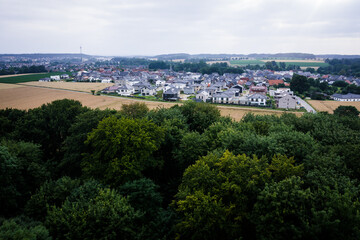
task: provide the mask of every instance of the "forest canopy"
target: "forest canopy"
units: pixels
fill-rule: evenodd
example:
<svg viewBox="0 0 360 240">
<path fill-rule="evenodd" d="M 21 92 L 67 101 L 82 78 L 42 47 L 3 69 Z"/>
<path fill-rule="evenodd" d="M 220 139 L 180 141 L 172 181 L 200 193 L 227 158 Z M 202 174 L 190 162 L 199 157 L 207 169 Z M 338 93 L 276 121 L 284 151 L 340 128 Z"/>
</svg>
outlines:
<svg viewBox="0 0 360 240">
<path fill-rule="evenodd" d="M 5 109 L 0 111 L 0 239 L 234 239 L 360 239 L 360 158 L 360 120 L 357 110 L 341 107 L 334 114 L 322 113 L 312 114 L 306 113 L 299 117 L 285 113 L 281 116 L 269 115 L 264 116 L 248 114 L 240 121 L 235 121 L 228 117 L 223 117 L 215 106 L 202 103 L 189 102 L 166 109 L 162 108 L 150 110 L 143 104 L 125 105 L 121 111 L 92 109 L 83 106 L 77 101 L 65 99 L 55 101 L 31 110 Z"/>
</svg>

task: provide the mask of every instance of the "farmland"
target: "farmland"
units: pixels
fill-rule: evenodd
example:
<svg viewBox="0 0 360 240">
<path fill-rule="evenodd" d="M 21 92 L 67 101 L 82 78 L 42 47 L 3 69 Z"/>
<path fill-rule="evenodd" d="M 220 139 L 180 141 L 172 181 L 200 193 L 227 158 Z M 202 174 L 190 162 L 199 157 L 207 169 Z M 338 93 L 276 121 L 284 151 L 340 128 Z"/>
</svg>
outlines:
<svg viewBox="0 0 360 240">
<path fill-rule="evenodd" d="M 230 61 L 230 64 L 233 65 L 243 66 L 250 65 L 265 65 L 265 62 L 264 62 L 260 60 L 234 60 Z"/>
<path fill-rule="evenodd" d="M 266 64 L 264 63 L 271 61 L 279 62 L 283 62 L 287 65 L 285 66 L 294 65 L 302 67 L 315 67 L 313 68 L 324 67 L 329 66 L 329 64 L 322 61 L 310 60 L 289 60 L 285 59 L 281 60 L 278 59 L 274 60 L 268 59 L 264 59 L 262 60 L 236 60 L 230 61 L 230 64 L 233 65 L 241 66 L 252 65 L 257 65 L 255 64 L 262 66 Z"/>
<path fill-rule="evenodd" d="M 98 91 L 110 86 L 115 85 L 112 83 L 104 83 L 76 82 L 60 82 L 62 81 L 56 82 L 40 82 L 36 81 L 38 82 L 29 82 L 23 83 L 23 85 L 41 87 L 50 88 L 61 89 L 77 91 L 84 92 L 89 92 L 92 90 Z"/>
<path fill-rule="evenodd" d="M 7 76 L 1 76 L 0 81 L 0 83 L 9 83 L 11 84 L 28 82 L 33 81 L 37 81 L 40 79 L 54 75 L 58 75 L 65 74 L 64 72 L 54 72 L 50 73 L 46 73 L 28 74 L 15 75 Z M 68 72 L 67 74 L 69 74 Z"/>
<path fill-rule="evenodd" d="M 9 84 L 0 84 L 0 109 L 10 108 L 27 109 L 35 108 L 40 106 L 43 104 L 52 102 L 52 101 L 66 98 L 80 101 L 85 106 L 92 108 L 107 109 L 105 108 L 120 110 L 122 105 L 133 103 L 139 100 L 117 97 L 103 96 L 94 96 L 89 93 L 75 92 L 71 91 L 28 86 L 13 84 L 9 88 Z M 266 115 L 273 114 L 280 115 L 284 112 L 280 111 L 250 108 L 249 108 L 218 106 L 222 115 L 225 116 L 229 116 L 236 120 L 240 120 L 245 114 L 250 112 L 255 114 Z M 175 105 L 175 103 L 146 101 L 142 101 L 151 109 L 155 109 L 159 107 L 163 107 L 167 108 Z M 304 113 L 299 112 L 294 113 L 299 116 Z"/>
<path fill-rule="evenodd" d="M 360 102 L 350 102 L 332 101 L 328 101 L 312 100 L 308 100 L 308 104 L 309 102 L 316 110 L 317 111 L 324 111 L 329 113 L 333 113 L 333 112 L 337 107 L 342 106 L 353 106 L 357 108 L 360 112 Z"/>
</svg>

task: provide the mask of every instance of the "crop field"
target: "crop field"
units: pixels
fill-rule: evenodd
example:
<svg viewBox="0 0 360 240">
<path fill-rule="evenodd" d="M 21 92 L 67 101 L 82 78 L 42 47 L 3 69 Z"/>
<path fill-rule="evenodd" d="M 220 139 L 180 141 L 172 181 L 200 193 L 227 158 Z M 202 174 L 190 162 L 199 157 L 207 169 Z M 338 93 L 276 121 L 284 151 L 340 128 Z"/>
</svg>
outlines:
<svg viewBox="0 0 360 240">
<path fill-rule="evenodd" d="M 329 113 L 333 113 L 333 112 L 337 107 L 342 106 L 353 106 L 357 108 L 360 112 L 360 102 L 350 102 L 332 101 L 328 101 L 312 100 L 308 100 L 308 103 L 311 104 L 316 111 L 324 111 Z"/>
<path fill-rule="evenodd" d="M 66 74 L 62 72 L 53 72 L 51 73 L 45 73 L 27 74 L 16 75 L 6 76 L 1 76 L 0 79 L 0 83 L 9 83 L 11 84 L 28 82 L 33 81 L 37 81 L 40 79 L 54 75 L 57 75 Z M 68 72 L 67 74 L 69 74 Z"/>
<path fill-rule="evenodd" d="M 10 88 L 8 84 L 0 84 L 0 109 L 11 108 L 26 109 L 24 110 L 35 108 L 52 101 L 66 98 L 80 101 L 85 106 L 92 108 L 107 109 L 105 108 L 120 110 L 123 104 L 128 104 L 140 101 L 144 102 L 150 109 L 155 109 L 161 107 L 169 108 L 177 103 L 158 102 L 124 98 L 107 96 L 94 96 L 89 93 L 76 92 L 67 90 L 53 89 L 12 84 Z M 273 114 L 280 115 L 284 112 L 271 110 L 250 108 L 249 108 L 218 106 L 223 117 L 224 116 L 229 116 L 236 120 L 240 120 L 245 114 L 250 112 L 256 114 L 265 115 Z M 299 116 L 304 113 L 298 112 L 294 113 Z"/>
<path fill-rule="evenodd" d="M 37 82 L 30 82 L 22 83 L 22 85 L 32 86 L 49 88 L 62 89 L 77 91 L 85 92 L 89 92 L 92 90 L 98 91 L 110 86 L 114 86 L 114 83 L 102 83 L 82 82 L 41 82 L 35 81 Z"/>
<path fill-rule="evenodd" d="M 233 65 L 243 66 L 250 65 L 264 65 L 266 61 L 264 62 L 260 60 L 234 60 L 230 61 L 230 64 Z"/>
<path fill-rule="evenodd" d="M 287 65 L 285 66 L 294 65 L 302 67 L 325 67 L 329 66 L 329 64 L 322 61 L 314 60 L 289 60 L 283 59 L 285 60 L 260 60 L 263 61 L 265 63 L 269 61 L 282 62 L 283 62 Z"/>
</svg>

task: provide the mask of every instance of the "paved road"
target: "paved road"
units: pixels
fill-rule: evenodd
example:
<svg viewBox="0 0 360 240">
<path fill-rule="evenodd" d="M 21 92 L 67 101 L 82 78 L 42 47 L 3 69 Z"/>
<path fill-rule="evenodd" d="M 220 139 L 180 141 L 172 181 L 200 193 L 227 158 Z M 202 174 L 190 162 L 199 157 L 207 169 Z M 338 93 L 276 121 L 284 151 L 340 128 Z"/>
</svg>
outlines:
<svg viewBox="0 0 360 240">
<path fill-rule="evenodd" d="M 296 99 L 299 103 L 300 101 L 301 106 L 302 106 L 309 112 L 316 113 L 315 109 L 305 101 L 299 97 L 296 96 Z"/>
</svg>

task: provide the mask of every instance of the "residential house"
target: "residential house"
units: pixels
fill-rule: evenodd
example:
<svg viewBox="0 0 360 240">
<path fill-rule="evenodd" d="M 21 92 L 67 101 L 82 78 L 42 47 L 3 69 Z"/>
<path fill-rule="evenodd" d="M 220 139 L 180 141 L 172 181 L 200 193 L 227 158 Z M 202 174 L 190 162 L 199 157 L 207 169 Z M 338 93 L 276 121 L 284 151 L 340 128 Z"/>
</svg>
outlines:
<svg viewBox="0 0 360 240">
<path fill-rule="evenodd" d="M 134 94 L 135 91 L 133 86 L 126 84 L 121 86 L 120 86 L 117 91 L 118 94 L 124 96 L 129 96 L 133 94 Z"/>
<path fill-rule="evenodd" d="M 114 93 L 118 91 L 119 90 L 119 86 L 115 85 L 113 86 L 111 86 L 106 88 L 101 91 L 104 93 Z"/>
<path fill-rule="evenodd" d="M 275 98 L 275 99 L 285 97 L 283 96 L 289 95 L 293 96 L 294 95 L 293 91 L 290 90 L 290 88 L 279 88 L 275 90 L 269 90 L 269 95 Z"/>
<path fill-rule="evenodd" d="M 59 78 L 64 79 L 69 79 L 69 75 L 67 74 L 63 74 L 59 76 L 61 77 Z"/>
<path fill-rule="evenodd" d="M 141 89 L 146 88 L 152 87 L 151 86 L 151 84 L 147 82 L 138 82 L 140 83 L 136 83 L 132 85 L 134 87 L 134 91 L 138 93 L 142 92 L 141 91 Z"/>
<path fill-rule="evenodd" d="M 280 84 L 284 84 L 284 81 L 281 79 L 276 79 L 274 80 L 268 80 L 269 87 L 270 86 L 275 86 Z"/>
<path fill-rule="evenodd" d="M 350 93 L 346 94 L 334 94 L 330 97 L 336 101 L 360 101 L 360 96 L 359 94 L 355 94 Z"/>
<path fill-rule="evenodd" d="M 195 92 L 199 92 L 202 88 L 203 86 L 200 84 L 195 84 L 191 85 L 194 89 Z"/>
<path fill-rule="evenodd" d="M 243 93 L 244 89 L 244 87 L 240 85 L 236 85 L 232 87 L 231 86 L 230 90 L 235 89 L 233 90 L 237 90 L 239 94 Z"/>
<path fill-rule="evenodd" d="M 50 79 L 53 81 L 59 81 L 60 79 L 60 75 L 52 75 L 54 76 L 50 76 Z"/>
<path fill-rule="evenodd" d="M 211 101 L 211 97 L 208 91 L 203 90 L 199 92 L 196 95 L 196 99 L 198 99 L 204 102 L 206 102 Z"/>
<path fill-rule="evenodd" d="M 165 85 L 166 81 L 161 79 L 158 80 L 157 79 L 155 83 L 157 87 L 160 87 Z"/>
<path fill-rule="evenodd" d="M 172 85 L 176 88 L 180 90 L 181 91 L 183 91 L 186 86 L 187 85 L 185 81 L 181 80 L 176 80 L 178 81 L 174 81 Z"/>
<path fill-rule="evenodd" d="M 38 81 L 40 82 L 49 82 L 52 80 L 49 78 L 43 78 Z"/>
<path fill-rule="evenodd" d="M 249 92 L 250 94 L 254 93 L 258 93 L 261 94 L 266 95 L 267 91 L 267 87 L 265 86 L 252 86 L 254 85 L 250 86 Z"/>
<path fill-rule="evenodd" d="M 170 101 L 177 101 L 179 98 L 179 90 L 175 88 L 171 88 L 163 92 L 163 100 Z"/>
<path fill-rule="evenodd" d="M 296 109 L 297 105 L 297 101 L 294 96 L 289 95 L 285 95 L 287 96 L 282 97 L 277 100 L 277 106 L 278 108 L 289 109 Z"/>
<path fill-rule="evenodd" d="M 191 95 L 191 94 L 195 94 L 195 90 L 194 87 L 190 86 L 186 86 L 184 89 L 184 94 Z"/>
<path fill-rule="evenodd" d="M 225 92 L 217 93 L 213 95 L 212 102 L 215 103 L 223 103 L 228 104 L 233 103 L 233 93 L 227 91 Z"/>
<path fill-rule="evenodd" d="M 256 93 L 248 96 L 248 101 L 249 105 L 255 105 L 262 106 L 266 106 L 266 102 L 268 98 L 268 96 L 267 98 L 264 94 Z"/>
<path fill-rule="evenodd" d="M 156 87 L 152 87 L 152 86 L 150 87 L 145 87 L 141 89 L 141 95 L 144 96 L 152 96 L 156 95 L 157 91 L 156 93 Z"/>
<path fill-rule="evenodd" d="M 110 78 L 102 78 L 101 81 L 101 83 L 111 83 L 112 81 L 112 79 Z"/>
</svg>

